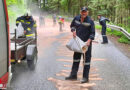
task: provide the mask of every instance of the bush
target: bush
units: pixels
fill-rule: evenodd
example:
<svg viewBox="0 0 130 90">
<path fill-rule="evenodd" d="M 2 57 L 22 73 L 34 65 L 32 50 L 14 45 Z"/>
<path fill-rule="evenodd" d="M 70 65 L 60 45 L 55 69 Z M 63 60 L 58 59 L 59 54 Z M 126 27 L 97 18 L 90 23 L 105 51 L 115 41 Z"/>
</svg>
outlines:
<svg viewBox="0 0 130 90">
<path fill-rule="evenodd" d="M 120 37 L 123 35 L 120 31 L 113 30 L 109 31 L 111 30 L 108 31 L 107 29 L 108 34 L 113 35 Z"/>
<path fill-rule="evenodd" d="M 14 23 L 17 17 L 24 14 L 26 11 L 26 3 L 24 3 L 24 0 L 7 0 L 8 11 L 9 17 L 9 21 L 12 23 Z"/>
<path fill-rule="evenodd" d="M 118 41 L 121 43 L 130 44 L 130 41 L 126 36 L 122 35 L 120 39 L 119 37 Z"/>
<path fill-rule="evenodd" d="M 99 25 L 95 25 L 96 30 L 97 29 L 101 29 L 101 26 Z"/>
</svg>

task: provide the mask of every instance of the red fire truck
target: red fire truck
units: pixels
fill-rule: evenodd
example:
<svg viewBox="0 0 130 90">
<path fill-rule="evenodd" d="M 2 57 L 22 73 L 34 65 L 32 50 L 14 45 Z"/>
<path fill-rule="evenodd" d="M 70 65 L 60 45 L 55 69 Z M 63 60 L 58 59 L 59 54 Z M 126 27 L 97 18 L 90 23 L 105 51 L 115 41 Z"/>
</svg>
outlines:
<svg viewBox="0 0 130 90">
<path fill-rule="evenodd" d="M 11 71 L 10 56 L 11 52 L 10 51 L 10 46 L 9 31 L 9 24 L 8 15 L 7 11 L 6 0 L 0 0 L 0 89 L 6 89 L 8 81 L 9 82 L 10 82 L 12 75 Z"/>
</svg>

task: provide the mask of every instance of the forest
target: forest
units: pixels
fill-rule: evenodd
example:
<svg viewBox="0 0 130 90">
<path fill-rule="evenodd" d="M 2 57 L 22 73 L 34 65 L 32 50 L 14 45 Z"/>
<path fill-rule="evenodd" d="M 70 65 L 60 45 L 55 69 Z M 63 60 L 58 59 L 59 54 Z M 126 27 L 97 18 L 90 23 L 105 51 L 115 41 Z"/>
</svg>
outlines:
<svg viewBox="0 0 130 90">
<path fill-rule="evenodd" d="M 56 13 L 57 15 L 61 15 L 69 17 L 73 17 L 79 14 L 80 12 L 80 8 L 84 6 L 88 7 L 89 11 L 89 15 L 95 20 L 97 20 L 97 15 L 100 14 L 110 19 L 110 24 L 112 24 L 120 26 L 124 28 L 130 33 L 130 1 L 128 0 L 7 0 L 9 14 L 12 19 L 15 16 L 17 16 L 17 13 L 24 13 L 26 10 L 30 5 L 30 4 L 35 3 L 35 4 L 40 6 L 41 10 L 44 12 Z M 117 32 L 116 31 L 117 36 L 122 36 L 122 34 Z M 18 11 L 16 7 L 20 8 L 18 9 Z"/>
<path fill-rule="evenodd" d="M 42 6 L 40 6 L 44 9 L 49 11 L 50 9 L 53 12 L 58 12 L 56 13 L 70 16 L 74 16 L 80 13 L 79 12 L 79 11 L 81 7 L 85 6 L 89 8 L 90 16 L 95 20 L 97 19 L 97 15 L 100 14 L 104 16 L 109 18 L 113 24 L 114 23 L 117 24 L 121 26 L 128 27 L 130 28 L 130 1 L 128 0 L 43 0 Z M 38 2 L 38 0 L 32 0 L 35 2 L 35 1 Z M 39 0 L 40 1 L 42 0 Z"/>
</svg>

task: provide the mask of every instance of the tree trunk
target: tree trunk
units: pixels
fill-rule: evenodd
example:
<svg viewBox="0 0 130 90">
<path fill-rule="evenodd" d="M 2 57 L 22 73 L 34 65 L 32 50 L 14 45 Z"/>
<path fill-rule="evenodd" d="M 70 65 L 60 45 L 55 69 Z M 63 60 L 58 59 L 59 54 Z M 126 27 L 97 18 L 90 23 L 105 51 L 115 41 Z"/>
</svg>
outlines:
<svg viewBox="0 0 130 90">
<path fill-rule="evenodd" d="M 58 7 L 58 15 L 60 11 L 60 0 L 58 0 L 58 4 L 57 2 L 58 6 L 57 9 Z"/>
<path fill-rule="evenodd" d="M 44 9 L 46 6 L 46 0 L 44 0 L 43 5 Z"/>
</svg>

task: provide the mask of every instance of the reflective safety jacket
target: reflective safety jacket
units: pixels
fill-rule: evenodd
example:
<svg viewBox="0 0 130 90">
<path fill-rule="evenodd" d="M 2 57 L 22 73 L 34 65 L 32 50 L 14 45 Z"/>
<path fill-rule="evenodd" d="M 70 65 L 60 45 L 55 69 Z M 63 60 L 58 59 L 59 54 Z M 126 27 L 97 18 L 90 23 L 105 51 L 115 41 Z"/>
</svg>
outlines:
<svg viewBox="0 0 130 90">
<path fill-rule="evenodd" d="M 64 24 L 63 23 L 63 21 L 61 17 L 58 21 L 58 23 Z"/>
<path fill-rule="evenodd" d="M 81 21 L 81 15 L 79 15 L 75 17 L 72 22 L 70 26 L 71 27 L 71 31 L 75 31 L 76 29 L 76 33 L 79 38 L 85 42 L 89 39 L 94 40 L 95 34 L 95 26 L 93 21 L 88 15 L 84 20 L 82 24 Z"/>
<path fill-rule="evenodd" d="M 16 25 L 17 27 L 20 22 L 21 22 L 23 27 L 26 32 L 26 34 L 25 34 L 27 37 L 34 36 L 35 31 L 37 26 L 36 27 L 36 23 L 32 17 L 32 16 L 28 18 L 25 17 L 27 16 L 20 16 L 22 17 L 18 17 L 16 20 Z"/>
</svg>

